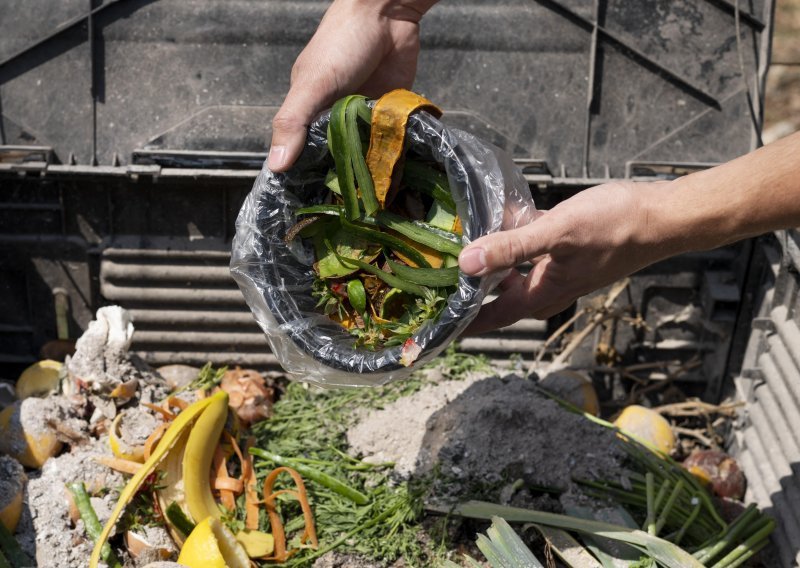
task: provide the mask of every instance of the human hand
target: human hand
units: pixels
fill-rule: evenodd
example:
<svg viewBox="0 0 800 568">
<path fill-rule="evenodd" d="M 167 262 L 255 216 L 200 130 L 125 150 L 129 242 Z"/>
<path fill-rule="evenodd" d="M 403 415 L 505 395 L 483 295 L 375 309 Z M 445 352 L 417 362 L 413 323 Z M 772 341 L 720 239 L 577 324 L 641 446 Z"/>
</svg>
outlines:
<svg viewBox="0 0 800 568">
<path fill-rule="evenodd" d="M 292 69 L 290 89 L 281 107 L 273 119 L 273 132 L 268 162 L 269 168 L 276 172 L 286 171 L 299 156 L 305 143 L 307 128 L 316 115 L 340 97 L 355 93 L 376 97 L 396 88 L 410 88 L 414 81 L 419 50 L 419 20 L 437 0 L 336 0 L 329 8 L 313 37 L 298 57 Z"/>
<path fill-rule="evenodd" d="M 479 275 L 513 269 L 500 285 L 498 298 L 485 305 L 467 330 L 468 334 L 481 333 L 509 325 L 525 317 L 547 318 L 565 309 L 580 296 L 610 283 L 652 263 L 680 251 L 676 239 L 664 238 L 656 213 L 670 189 L 669 182 L 649 183 L 615 182 L 588 189 L 563 202 L 523 227 L 491 234 L 478 239 L 463 250 L 459 258 L 460 267 L 466 274 Z M 523 276 L 515 267 L 529 260 L 534 264 L 527 276 Z"/>
</svg>

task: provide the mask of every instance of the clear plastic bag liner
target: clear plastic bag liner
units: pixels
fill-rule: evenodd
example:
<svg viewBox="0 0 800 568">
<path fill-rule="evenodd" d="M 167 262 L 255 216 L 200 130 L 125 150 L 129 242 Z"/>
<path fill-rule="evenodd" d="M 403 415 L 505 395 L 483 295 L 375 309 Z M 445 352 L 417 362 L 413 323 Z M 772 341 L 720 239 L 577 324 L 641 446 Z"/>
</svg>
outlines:
<svg viewBox="0 0 800 568">
<path fill-rule="evenodd" d="M 334 161 L 328 152 L 326 134 L 329 114 L 325 114 L 311 125 L 303 153 L 291 170 L 285 173 L 272 173 L 265 164 L 243 204 L 237 219 L 232 248 L 231 271 L 278 361 L 292 378 L 327 387 L 375 386 L 408 376 L 413 370 L 434 358 L 456 338 L 477 314 L 485 297 L 503 278 L 503 273 L 478 278 L 460 274 L 458 286 L 438 319 L 424 323 L 412 339 L 423 350 L 411 367 L 400 363 L 403 345 L 373 351 L 355 347 L 355 338 L 343 327 L 315 309 L 316 299 L 312 297 L 314 255 L 312 248 L 297 239 L 287 244 L 284 237 L 297 220 L 293 212 L 298 208 L 323 202 L 329 191 L 323 182 Z M 426 112 L 417 112 L 409 118 L 407 130 L 408 150 L 444 166 L 462 223 L 464 246 L 483 235 L 520 226 L 534 219 L 537 213 L 522 173 L 505 152 L 465 132 L 447 127 Z"/>
</svg>

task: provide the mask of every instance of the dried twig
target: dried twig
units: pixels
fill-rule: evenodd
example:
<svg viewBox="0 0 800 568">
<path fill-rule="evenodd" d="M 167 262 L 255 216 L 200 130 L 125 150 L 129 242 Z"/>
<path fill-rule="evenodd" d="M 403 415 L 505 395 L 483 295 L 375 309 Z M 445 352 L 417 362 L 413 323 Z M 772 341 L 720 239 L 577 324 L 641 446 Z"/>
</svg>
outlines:
<svg viewBox="0 0 800 568">
<path fill-rule="evenodd" d="M 702 360 L 697 355 L 688 361 L 680 365 L 680 367 L 673 372 L 668 373 L 666 378 L 637 390 L 635 385 L 631 390 L 626 405 L 635 404 L 639 397 L 643 395 L 660 389 L 672 384 L 677 379 L 689 371 L 702 365 Z"/>
<path fill-rule="evenodd" d="M 536 359 L 537 363 L 541 361 L 546 353 L 548 348 L 558 340 L 572 325 L 576 321 L 581 317 L 591 311 L 590 308 L 585 307 L 578 311 L 563 324 L 554 332 L 550 335 L 541 347 Z"/>
<path fill-rule="evenodd" d="M 704 445 L 709 448 L 714 448 L 718 446 L 712 439 L 703 434 L 700 430 L 696 429 L 687 428 L 676 426 L 672 426 L 673 431 L 677 434 L 692 437 L 698 440 Z"/>
<path fill-rule="evenodd" d="M 609 311 L 617 297 L 626 289 L 629 284 L 630 280 L 626 278 L 615 283 L 609 292 L 602 306 L 583 329 L 575 335 L 569 343 L 553 361 L 553 365 L 556 366 L 563 364 L 580 345 L 594 330 L 598 326 L 605 321 L 612 318 L 619 317 L 618 313 Z"/>
<path fill-rule="evenodd" d="M 691 400 L 678 403 L 664 405 L 652 408 L 654 411 L 674 417 L 688 417 L 707 416 L 713 414 L 719 414 L 728 417 L 736 417 L 737 409 L 745 404 L 744 402 L 725 403 L 717 405 L 696 400 Z"/>
</svg>

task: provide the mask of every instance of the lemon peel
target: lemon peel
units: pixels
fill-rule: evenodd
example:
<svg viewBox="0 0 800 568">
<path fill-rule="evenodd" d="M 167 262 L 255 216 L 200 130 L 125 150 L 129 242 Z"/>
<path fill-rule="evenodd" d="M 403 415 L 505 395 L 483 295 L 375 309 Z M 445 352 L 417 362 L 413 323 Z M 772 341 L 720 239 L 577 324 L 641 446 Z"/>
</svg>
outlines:
<svg viewBox="0 0 800 568">
<path fill-rule="evenodd" d="M 32 396 L 41 397 L 56 389 L 58 385 L 63 364 L 57 361 L 46 359 L 35 363 L 26 368 L 18 378 L 15 387 L 15 392 L 17 399 L 22 400 Z"/>
<path fill-rule="evenodd" d="M 247 554 L 231 532 L 215 517 L 208 517 L 198 524 L 186 540 L 182 548 L 177 562 L 189 568 L 249 568 L 250 564 Z"/>
</svg>

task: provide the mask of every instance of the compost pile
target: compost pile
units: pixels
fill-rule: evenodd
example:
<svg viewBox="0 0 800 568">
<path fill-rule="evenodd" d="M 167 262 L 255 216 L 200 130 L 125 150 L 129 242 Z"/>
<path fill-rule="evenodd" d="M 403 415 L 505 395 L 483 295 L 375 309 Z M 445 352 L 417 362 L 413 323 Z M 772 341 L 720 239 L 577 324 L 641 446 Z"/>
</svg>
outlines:
<svg viewBox="0 0 800 568">
<path fill-rule="evenodd" d="M 16 384 L 20 399 L 0 413 L 3 434 L 0 461 L 0 550 L 10 566 L 78 567 L 102 557 L 101 564 L 140 568 L 156 561 L 178 560 L 185 566 L 295 565 L 300 566 L 426 566 L 455 561 L 466 566 L 462 551 L 476 557 L 488 550 L 486 541 L 520 538 L 500 518 L 536 523 L 538 533 L 525 533 L 517 548 L 569 556 L 564 539 L 584 538 L 593 531 L 612 535 L 628 526 L 645 527 L 634 539 L 620 532 L 621 542 L 589 540 L 592 553 L 636 560 L 650 556 L 665 566 L 731 566 L 724 557 L 747 560 L 764 542 L 773 522 L 750 507 L 731 523 L 720 516 L 712 494 L 699 481 L 709 470 L 710 456 L 687 465 L 699 478 L 658 452 L 616 434 L 611 425 L 594 416 L 598 401 L 579 374 L 557 371 L 538 381 L 450 349 L 435 365 L 419 369 L 410 379 L 370 390 L 318 390 L 250 370 L 170 366 L 152 370 L 126 349 L 134 328 L 125 310 L 103 307 L 65 364 L 45 360 L 25 371 Z M 469 518 L 495 521 L 475 548 L 475 533 L 487 527 Z M 675 540 L 696 553 L 694 557 L 674 546 Z M 661 444 L 658 431 L 648 444 Z"/>
</svg>

